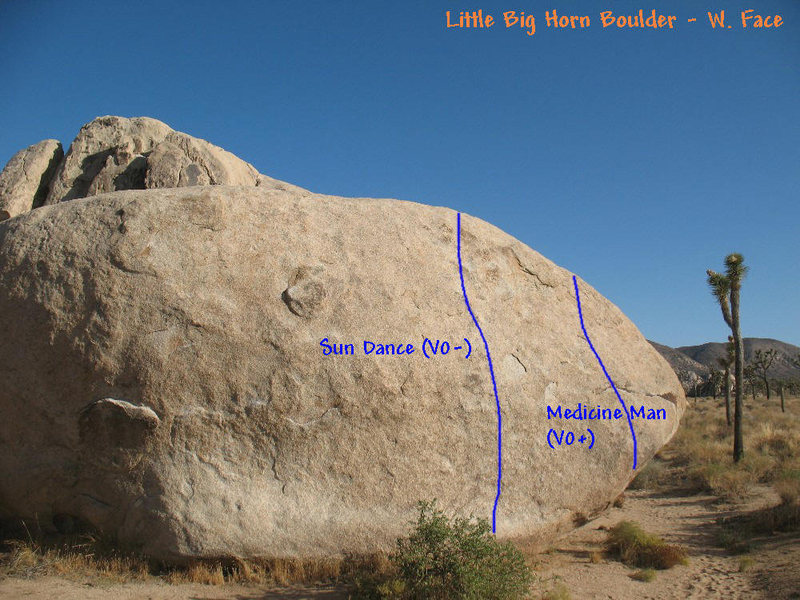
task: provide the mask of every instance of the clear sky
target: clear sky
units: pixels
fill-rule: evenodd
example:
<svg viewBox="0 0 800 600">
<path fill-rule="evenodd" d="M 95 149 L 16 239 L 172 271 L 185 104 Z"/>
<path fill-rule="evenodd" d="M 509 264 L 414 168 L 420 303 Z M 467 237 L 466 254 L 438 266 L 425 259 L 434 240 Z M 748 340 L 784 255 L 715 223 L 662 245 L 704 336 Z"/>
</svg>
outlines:
<svg viewBox="0 0 800 600">
<path fill-rule="evenodd" d="M 720 268 L 727 252 L 741 252 L 752 269 L 743 289 L 743 335 L 774 338 L 800 345 L 800 4 L 797 0 L 688 0 L 650 1 L 554 0 L 550 2 L 378 1 L 81 1 L 0 0 L 0 163 L 23 147 L 52 136 L 68 145 L 82 124 L 100 115 L 149 116 L 232 151 L 264 173 L 319 192 L 351 196 L 392 197 L 451 207 L 494 223 L 591 284 L 623 310 L 649 339 L 675 346 L 726 340 L 727 330 L 705 283 L 705 269 Z M 636 14 L 640 8 L 678 17 L 672 30 L 602 28 L 599 13 Z M 445 28 L 445 11 L 481 10 L 501 22 L 490 29 Z M 555 9 L 559 14 L 589 15 L 592 26 L 581 30 L 547 28 L 544 12 Z M 751 8 L 763 15 L 782 15 L 780 29 L 741 29 L 740 11 Z M 536 17 L 536 34 L 502 27 L 503 11 L 523 11 Z M 725 9 L 730 29 L 711 29 L 706 12 Z"/>
</svg>

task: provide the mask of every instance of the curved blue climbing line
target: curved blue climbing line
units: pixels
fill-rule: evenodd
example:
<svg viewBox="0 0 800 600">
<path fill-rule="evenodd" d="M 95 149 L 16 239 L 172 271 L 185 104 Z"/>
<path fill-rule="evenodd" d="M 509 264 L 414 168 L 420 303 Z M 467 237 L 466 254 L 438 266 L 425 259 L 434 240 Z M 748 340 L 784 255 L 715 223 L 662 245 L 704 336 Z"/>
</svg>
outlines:
<svg viewBox="0 0 800 600">
<path fill-rule="evenodd" d="M 461 286 L 466 307 L 483 341 L 486 352 L 493 388 L 497 408 L 498 430 L 498 455 L 497 486 L 496 495 L 492 512 L 492 532 L 496 534 L 496 514 L 501 492 L 502 468 L 502 419 L 496 381 L 491 357 L 487 340 L 470 305 L 465 286 L 461 253 L 461 213 L 457 213 L 457 253 Z"/>
<path fill-rule="evenodd" d="M 613 389 L 622 406 L 627 418 L 633 441 L 633 471 L 637 466 L 637 442 L 635 433 L 631 418 L 627 407 L 605 367 L 599 355 L 595 349 L 592 343 L 585 327 L 583 318 L 580 298 L 576 276 L 573 275 L 573 279 L 580 323 L 583 333 L 588 344 L 598 361 L 606 377 Z"/>
</svg>

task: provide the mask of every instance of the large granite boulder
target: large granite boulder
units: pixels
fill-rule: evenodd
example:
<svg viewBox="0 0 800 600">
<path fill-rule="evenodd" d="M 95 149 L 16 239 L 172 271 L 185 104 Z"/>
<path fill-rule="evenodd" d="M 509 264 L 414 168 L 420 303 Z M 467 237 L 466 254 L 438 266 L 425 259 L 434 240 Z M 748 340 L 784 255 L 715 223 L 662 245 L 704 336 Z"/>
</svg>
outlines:
<svg viewBox="0 0 800 600">
<path fill-rule="evenodd" d="M 465 214 L 459 235 L 456 211 L 396 200 L 352 199 L 316 195 L 236 166 L 226 172 L 242 186 L 183 185 L 215 182 L 215 152 L 149 123 L 139 123 L 128 140 L 119 137 L 90 182 L 64 163 L 58 181 L 64 194 L 105 190 L 141 156 L 147 160 L 143 181 L 170 188 L 118 191 L 43 206 L 0 224 L 0 518 L 26 518 L 56 525 L 83 523 L 115 536 L 124 545 L 166 560 L 222 556 L 316 557 L 388 549 L 413 515 L 417 500 L 437 498 L 445 509 L 493 519 L 499 537 L 534 543 L 607 506 L 633 478 L 634 446 L 628 418 L 613 413 L 622 406 L 582 331 L 572 275 L 497 228 Z M 674 372 L 618 308 L 578 279 L 585 329 L 628 408 L 635 410 L 636 462 L 640 468 L 675 432 L 686 401 Z M 591 428 L 595 445 L 556 443 L 562 429 L 580 437 Z M 577 420 L 567 416 L 578 407 L 606 409 L 607 419 Z M 434 354 L 424 339 L 449 343 L 450 352 Z M 493 364 L 465 302 L 464 292 L 485 336 Z M 498 454 L 502 457 L 501 495 L 497 500 Z M 105 147 L 82 142 L 92 157 Z M 498 440 L 498 401 L 503 439 Z M 459 237 L 464 288 L 459 273 Z"/>
</svg>

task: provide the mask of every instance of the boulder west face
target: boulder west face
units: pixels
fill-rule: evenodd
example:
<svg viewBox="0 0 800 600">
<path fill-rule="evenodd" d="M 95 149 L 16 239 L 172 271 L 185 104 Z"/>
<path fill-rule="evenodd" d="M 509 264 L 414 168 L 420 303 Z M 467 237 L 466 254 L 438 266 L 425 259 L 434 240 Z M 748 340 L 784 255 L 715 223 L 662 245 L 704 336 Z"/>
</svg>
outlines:
<svg viewBox="0 0 800 600">
<path fill-rule="evenodd" d="M 388 549 L 405 529 L 418 500 L 437 498 L 444 509 L 491 518 L 498 479 L 498 414 L 486 349 L 465 304 L 459 272 L 455 211 L 402 201 L 329 197 L 288 188 L 207 186 L 121 191 L 45 206 L 0 224 L 0 517 L 81 520 L 116 536 L 124 544 L 163 559 L 209 556 L 323 556 Z M 460 236 L 464 286 L 491 353 L 502 419 L 502 485 L 496 513 L 497 534 L 503 538 L 540 541 L 581 513 L 587 516 L 606 507 L 632 479 L 633 441 L 627 420 L 548 419 L 548 408 L 621 407 L 580 328 L 572 275 L 492 225 L 465 215 Z M 675 433 L 686 402 L 676 375 L 618 308 L 578 279 L 585 328 L 627 405 L 664 415 L 663 419 L 634 418 L 639 468 Z M 550 428 L 581 434 L 592 428 L 595 445 L 548 446 Z M 364 342 L 414 346 L 413 354 L 364 354 Z M 165 182 L 180 184 L 189 171 L 178 156 L 164 172 Z M 450 342 L 450 353 L 423 356 L 424 338 Z M 326 355 L 324 342 L 346 351 Z"/>
</svg>

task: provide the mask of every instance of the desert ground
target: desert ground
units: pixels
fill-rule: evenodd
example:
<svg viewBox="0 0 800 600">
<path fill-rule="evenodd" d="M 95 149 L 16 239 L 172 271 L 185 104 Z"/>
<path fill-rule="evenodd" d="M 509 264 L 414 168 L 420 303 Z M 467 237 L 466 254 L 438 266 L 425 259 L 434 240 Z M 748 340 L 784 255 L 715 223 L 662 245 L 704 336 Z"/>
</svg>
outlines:
<svg viewBox="0 0 800 600">
<path fill-rule="evenodd" d="M 777 399 L 746 402 L 746 459 L 736 467 L 728 457 L 730 436 L 721 399 L 692 399 L 678 434 L 639 475 L 615 506 L 555 541 L 541 553 L 527 557 L 537 576 L 530 597 L 545 599 L 747 599 L 768 598 L 772 600 L 800 598 L 800 529 L 798 519 L 800 398 L 788 398 L 784 414 Z M 0 577 L 0 598 L 129 599 L 176 599 L 263 600 L 283 598 L 345 599 L 354 597 L 346 576 L 324 582 L 302 581 L 280 587 L 273 581 L 238 583 L 211 568 L 156 574 L 137 564 L 96 562 L 92 556 L 50 553 L 36 544 L 12 541 L 5 544 Z M 688 554 L 688 563 L 657 571 L 649 582 L 631 577 L 641 570 L 626 565 L 604 550 L 609 528 L 622 521 L 633 521 L 670 544 L 680 545 Z M 285 573 L 276 579 L 286 582 L 293 577 Z M 309 577 L 295 574 L 297 580 Z"/>
</svg>

